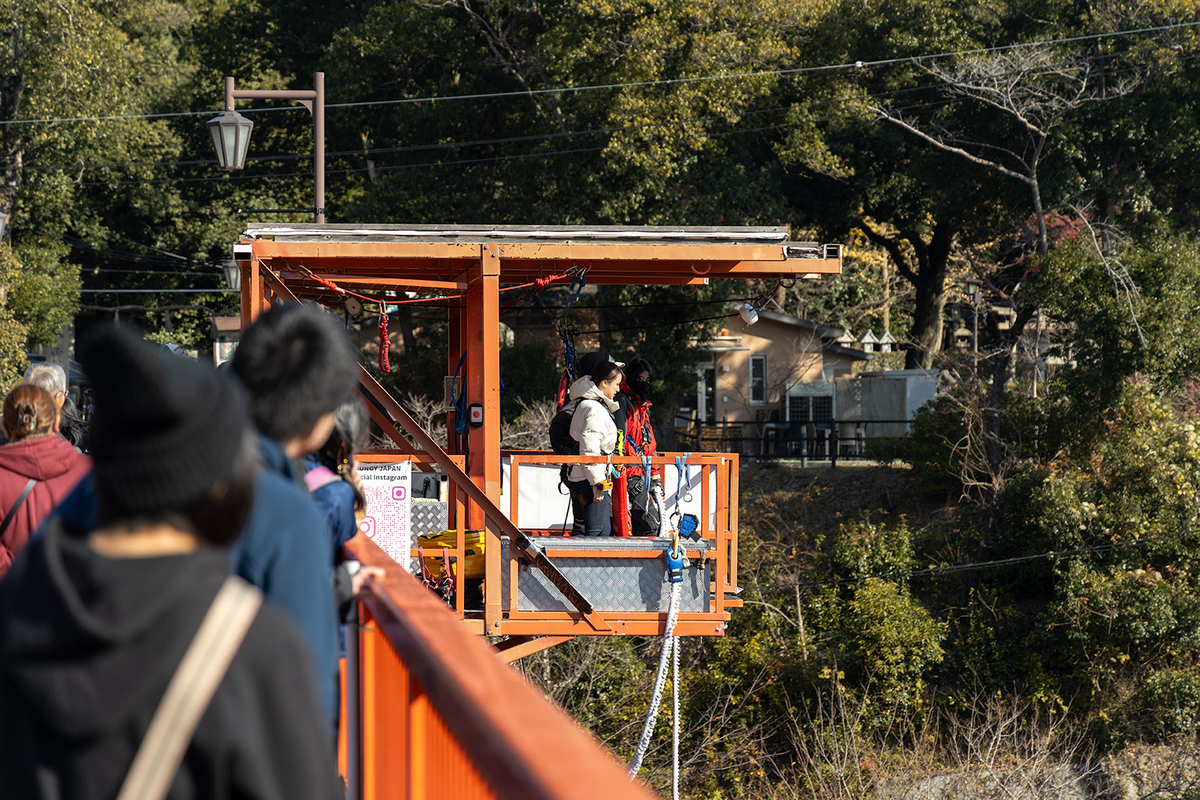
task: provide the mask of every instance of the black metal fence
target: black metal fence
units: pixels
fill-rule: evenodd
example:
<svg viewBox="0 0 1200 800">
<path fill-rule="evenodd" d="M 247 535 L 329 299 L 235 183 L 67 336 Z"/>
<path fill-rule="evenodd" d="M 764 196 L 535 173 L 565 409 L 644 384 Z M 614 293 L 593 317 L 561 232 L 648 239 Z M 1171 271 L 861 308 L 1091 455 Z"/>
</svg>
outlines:
<svg viewBox="0 0 1200 800">
<path fill-rule="evenodd" d="M 735 452 L 747 457 L 799 459 L 804 467 L 811 461 L 828 463 L 835 467 L 839 460 L 863 460 L 890 461 L 903 457 L 903 442 L 910 436 L 910 420 L 837 420 L 817 423 L 694 423 L 676 428 L 676 439 L 680 450 L 688 446 L 694 452 Z"/>
</svg>

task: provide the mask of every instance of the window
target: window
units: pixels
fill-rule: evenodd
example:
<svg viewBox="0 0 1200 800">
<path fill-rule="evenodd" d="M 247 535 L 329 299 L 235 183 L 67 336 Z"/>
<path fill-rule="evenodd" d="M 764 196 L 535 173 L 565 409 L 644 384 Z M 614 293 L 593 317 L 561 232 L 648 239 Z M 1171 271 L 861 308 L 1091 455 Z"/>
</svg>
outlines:
<svg viewBox="0 0 1200 800">
<path fill-rule="evenodd" d="M 794 423 L 831 423 L 833 419 L 833 398 L 829 396 L 799 396 L 793 395 L 788 398 L 788 421 Z"/>
<path fill-rule="evenodd" d="M 788 421 L 794 423 L 802 423 L 810 421 L 811 405 L 811 398 L 804 396 L 792 396 L 788 398 Z"/>
<path fill-rule="evenodd" d="M 833 398 L 830 396 L 817 396 L 812 398 L 812 407 L 813 421 L 817 423 L 828 422 L 832 422 L 833 418 Z"/>
<path fill-rule="evenodd" d="M 755 404 L 763 404 L 767 402 L 767 355 L 755 355 L 750 357 L 750 403 Z"/>
</svg>

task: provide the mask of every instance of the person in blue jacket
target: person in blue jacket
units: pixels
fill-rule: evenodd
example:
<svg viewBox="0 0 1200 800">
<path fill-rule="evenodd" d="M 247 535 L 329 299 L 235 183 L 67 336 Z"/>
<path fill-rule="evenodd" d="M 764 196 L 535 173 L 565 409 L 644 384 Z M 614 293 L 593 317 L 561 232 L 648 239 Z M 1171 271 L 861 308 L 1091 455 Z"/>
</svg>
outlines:
<svg viewBox="0 0 1200 800">
<path fill-rule="evenodd" d="M 307 492 L 301 459 L 324 445 L 335 426 L 337 408 L 354 394 L 359 356 L 337 319 L 317 309 L 298 305 L 280 305 L 262 314 L 246 329 L 232 359 L 230 368 L 248 390 L 251 416 L 259 432 L 259 458 L 264 470 L 260 492 L 243 533 L 231 548 L 233 572 L 263 590 L 267 597 L 291 613 L 311 643 L 316 658 L 322 704 L 335 728 L 338 709 L 338 622 L 333 580 L 334 553 L 325 518 Z"/>
</svg>

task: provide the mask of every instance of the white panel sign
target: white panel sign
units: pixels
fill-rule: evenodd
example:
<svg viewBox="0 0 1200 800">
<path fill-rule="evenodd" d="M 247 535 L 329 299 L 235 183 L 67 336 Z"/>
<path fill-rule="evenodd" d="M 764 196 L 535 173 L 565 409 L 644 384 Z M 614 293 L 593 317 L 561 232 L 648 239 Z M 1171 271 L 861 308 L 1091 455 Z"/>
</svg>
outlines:
<svg viewBox="0 0 1200 800">
<path fill-rule="evenodd" d="M 366 516 L 359 522 L 359 531 L 370 538 L 398 564 L 408 570 L 411 562 L 409 551 L 415 546 L 410 519 L 411 487 L 411 462 L 403 461 L 390 463 L 359 462 L 357 468 L 366 500 Z"/>
</svg>

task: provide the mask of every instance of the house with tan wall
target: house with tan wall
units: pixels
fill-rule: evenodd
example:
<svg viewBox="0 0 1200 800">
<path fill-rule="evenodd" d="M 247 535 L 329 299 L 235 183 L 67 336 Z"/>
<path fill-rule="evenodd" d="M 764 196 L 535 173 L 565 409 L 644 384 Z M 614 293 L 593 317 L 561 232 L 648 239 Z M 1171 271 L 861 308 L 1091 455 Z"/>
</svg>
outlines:
<svg viewBox="0 0 1200 800">
<path fill-rule="evenodd" d="M 743 326 L 737 320 L 707 343 L 712 361 L 699 367 L 695 404 L 681 409 L 680 425 L 694 421 L 726 428 L 726 435 L 733 439 L 761 439 L 771 426 L 796 422 L 826 423 L 836 419 L 835 379 L 848 377 L 872 359 L 872 354 L 837 343 L 845 334 L 844 330 L 769 311 L 759 311 L 757 324 Z"/>
</svg>

